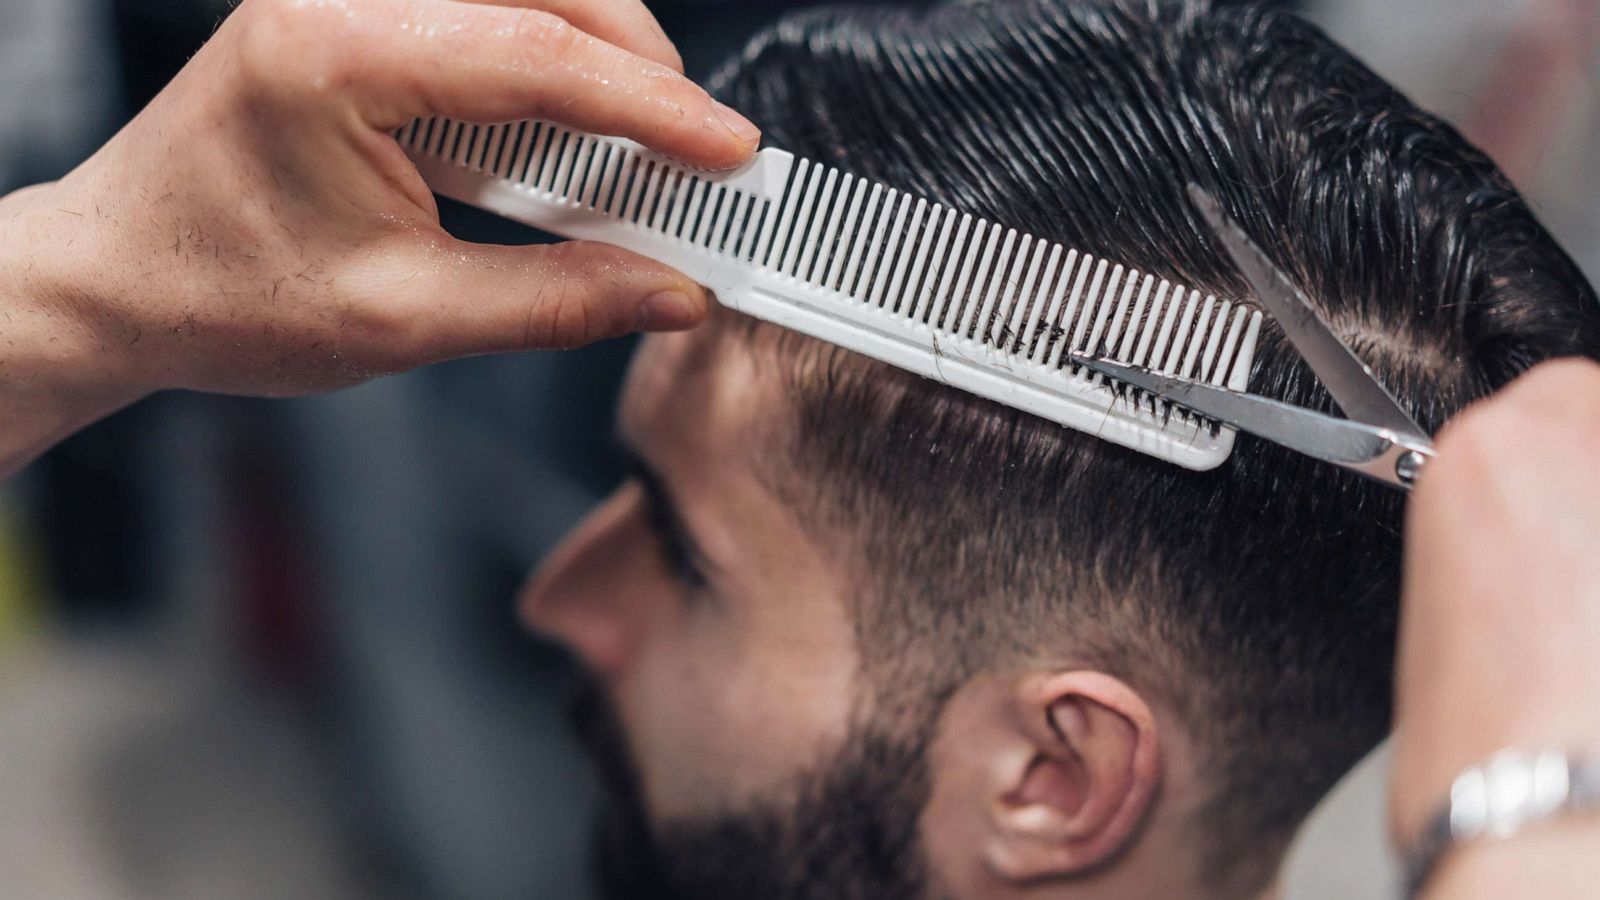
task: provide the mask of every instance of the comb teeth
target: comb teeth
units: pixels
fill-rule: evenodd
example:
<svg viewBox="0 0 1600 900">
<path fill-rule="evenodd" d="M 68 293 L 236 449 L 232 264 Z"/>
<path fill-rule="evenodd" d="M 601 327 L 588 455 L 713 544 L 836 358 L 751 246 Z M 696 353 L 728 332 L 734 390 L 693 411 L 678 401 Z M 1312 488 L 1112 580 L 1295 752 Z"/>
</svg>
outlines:
<svg viewBox="0 0 1600 900">
<path fill-rule="evenodd" d="M 626 140 L 593 136 L 544 122 L 479 125 L 435 117 L 414 121 L 396 134 L 433 190 L 564 236 L 614 243 L 676 267 L 710 288 L 730 307 L 1191 468 L 1214 468 L 1232 451 L 1233 431 L 1159 402 L 1130 402 L 1098 377 L 1064 361 L 1070 355 L 1099 357 L 1236 390 L 1245 389 L 1260 325 L 1259 312 L 1141 272 L 771 148 L 735 173 L 709 174 L 686 169 Z"/>
</svg>

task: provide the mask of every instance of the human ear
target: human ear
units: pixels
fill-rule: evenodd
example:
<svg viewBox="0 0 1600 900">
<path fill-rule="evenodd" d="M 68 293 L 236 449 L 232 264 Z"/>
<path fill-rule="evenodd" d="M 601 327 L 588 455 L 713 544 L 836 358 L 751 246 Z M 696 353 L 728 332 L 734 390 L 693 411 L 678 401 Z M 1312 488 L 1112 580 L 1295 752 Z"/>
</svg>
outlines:
<svg viewBox="0 0 1600 900">
<path fill-rule="evenodd" d="M 985 852 L 993 872 L 1015 882 L 1077 874 L 1103 865 L 1131 844 L 1152 806 L 1161 775 L 1160 749 L 1155 719 L 1144 699 L 1124 682 L 1098 671 L 1032 673 L 1015 682 L 1010 698 L 1013 752 L 996 756 L 991 828 Z"/>
</svg>

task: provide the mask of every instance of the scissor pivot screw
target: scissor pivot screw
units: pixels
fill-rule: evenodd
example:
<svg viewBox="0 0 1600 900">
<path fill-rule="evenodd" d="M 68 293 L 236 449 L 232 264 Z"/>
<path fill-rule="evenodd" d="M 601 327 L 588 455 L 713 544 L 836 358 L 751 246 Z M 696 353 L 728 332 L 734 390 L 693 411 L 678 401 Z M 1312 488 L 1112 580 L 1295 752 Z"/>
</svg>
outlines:
<svg viewBox="0 0 1600 900">
<path fill-rule="evenodd" d="M 1403 483 L 1409 486 L 1415 483 L 1423 468 L 1426 461 L 1423 455 L 1415 451 L 1408 451 L 1399 457 L 1396 462 L 1396 474 Z"/>
</svg>

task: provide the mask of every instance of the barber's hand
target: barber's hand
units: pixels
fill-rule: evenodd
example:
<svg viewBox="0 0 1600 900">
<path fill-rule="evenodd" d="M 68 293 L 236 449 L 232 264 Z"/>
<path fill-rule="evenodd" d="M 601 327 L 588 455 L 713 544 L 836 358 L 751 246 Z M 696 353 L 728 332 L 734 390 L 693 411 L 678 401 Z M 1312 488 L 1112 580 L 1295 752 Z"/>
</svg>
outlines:
<svg viewBox="0 0 1600 900">
<path fill-rule="evenodd" d="M 1600 367 L 1589 362 L 1561 361 L 1543 365 L 1451 422 L 1438 438 L 1438 457 L 1423 474 L 1409 505 L 1391 806 L 1394 827 L 1401 839 L 1413 839 L 1461 770 L 1508 746 L 1546 746 L 1600 753 Z M 1591 897 L 1600 864 L 1600 821 L 1572 820 L 1497 847 L 1464 849 L 1461 861 L 1447 861 L 1431 897 Z M 1512 860 L 1494 854 L 1531 854 Z"/>
<path fill-rule="evenodd" d="M 280 396 L 326 389 L 444 359 L 487 352 L 567 347 L 634 330 L 686 328 L 705 315 L 707 296 L 682 274 L 619 249 L 588 243 L 509 248 L 456 242 L 441 230 L 433 197 L 390 134 L 416 116 L 441 114 L 484 123 L 540 116 L 593 132 L 626 136 L 699 168 L 728 168 L 746 161 L 759 141 L 755 128 L 683 77 L 678 54 L 639 0 L 245 0 L 181 74 L 118 136 L 68 178 L 0 200 L 0 406 L 8 420 L 50 418 L 52 436 L 145 394 L 168 387 Z M 40 448 L 17 448 L 14 429 L 0 468 Z"/>
</svg>

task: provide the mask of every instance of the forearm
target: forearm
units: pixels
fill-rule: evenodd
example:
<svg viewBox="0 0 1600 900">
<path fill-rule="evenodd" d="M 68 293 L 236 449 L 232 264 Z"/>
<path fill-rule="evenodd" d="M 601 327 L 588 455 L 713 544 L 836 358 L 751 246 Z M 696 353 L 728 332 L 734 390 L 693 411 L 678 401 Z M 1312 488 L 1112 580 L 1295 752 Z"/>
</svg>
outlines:
<svg viewBox="0 0 1600 900">
<path fill-rule="evenodd" d="M 91 266 L 95 255 L 85 229 L 71 224 L 87 212 L 59 207 L 55 186 L 38 186 L 0 197 L 0 422 L 0 478 L 8 477 L 61 439 L 138 398 L 141 393 L 119 371 L 120 354 L 107 345 L 100 326 L 85 310 L 93 308 L 88 301 L 85 265 Z"/>
<path fill-rule="evenodd" d="M 1592 818 L 1574 818 L 1535 827 L 1508 840 L 1465 847 L 1441 865 L 1423 900 L 1502 900 L 1516 896 L 1541 900 L 1586 900 L 1595 896 L 1600 882 L 1600 822 Z"/>
<path fill-rule="evenodd" d="M 1600 818 L 1589 801 L 1588 762 L 1600 749 L 1600 561 L 1592 548 L 1600 529 L 1600 481 L 1594 474 L 1594 448 L 1600 444 L 1600 367 L 1588 360 L 1545 363 L 1454 419 L 1437 436 L 1438 456 L 1412 495 L 1407 514 L 1405 580 L 1396 688 L 1396 722 L 1390 798 L 1391 831 L 1416 867 L 1431 858 L 1435 816 L 1450 815 L 1463 839 L 1442 851 L 1421 895 L 1427 900 L 1556 899 L 1600 897 Z"/>
</svg>

